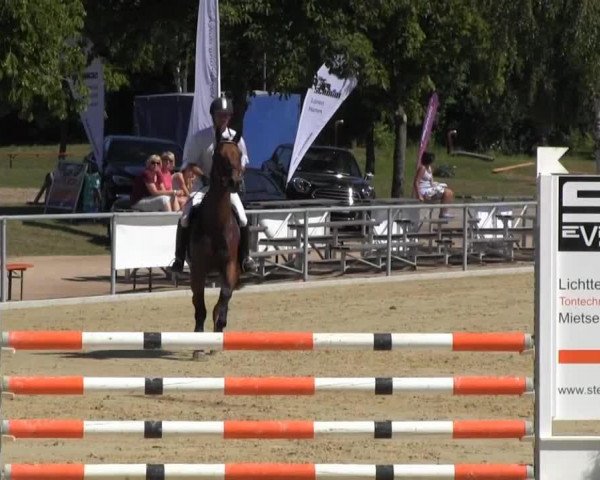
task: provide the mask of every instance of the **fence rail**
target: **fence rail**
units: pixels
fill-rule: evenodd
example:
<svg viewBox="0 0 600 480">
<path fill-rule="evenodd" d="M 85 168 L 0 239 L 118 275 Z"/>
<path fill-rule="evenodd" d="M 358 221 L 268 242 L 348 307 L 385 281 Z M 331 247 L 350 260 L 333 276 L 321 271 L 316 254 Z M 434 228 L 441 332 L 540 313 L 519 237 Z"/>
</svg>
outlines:
<svg viewBox="0 0 600 480">
<path fill-rule="evenodd" d="M 310 280 L 309 261 L 338 262 L 342 273 L 352 264 L 391 274 L 394 265 L 416 268 L 423 259 L 442 258 L 447 265 L 450 257 L 462 262 L 462 270 L 467 270 L 469 261 L 477 260 L 481 262 L 485 252 L 495 249 L 503 260 L 512 261 L 516 251 L 523 251 L 521 242 L 528 242 L 527 250 L 532 252 L 533 248 L 537 201 L 520 199 L 516 201 L 455 203 L 448 207 L 457 214 L 453 220 L 438 220 L 435 215 L 440 205 L 383 201 L 379 204 L 354 206 L 319 206 L 284 208 L 249 209 L 247 213 L 256 235 L 252 251 L 260 266 L 261 281 L 273 270 L 294 272 L 306 281 Z M 7 302 L 7 259 L 8 243 L 7 230 L 12 222 L 48 220 L 106 220 L 112 233 L 120 222 L 161 222 L 173 224 L 178 213 L 113 212 L 113 213 L 26 215 L 0 216 L 0 302 Z M 116 260 L 116 235 L 112 234 L 111 242 L 110 294 L 116 294 L 117 265 Z M 341 222 L 331 219 L 340 215 L 354 217 L 354 221 Z M 422 249 L 414 257 L 412 252 L 417 246 Z M 287 256 L 288 262 L 278 261 Z"/>
</svg>

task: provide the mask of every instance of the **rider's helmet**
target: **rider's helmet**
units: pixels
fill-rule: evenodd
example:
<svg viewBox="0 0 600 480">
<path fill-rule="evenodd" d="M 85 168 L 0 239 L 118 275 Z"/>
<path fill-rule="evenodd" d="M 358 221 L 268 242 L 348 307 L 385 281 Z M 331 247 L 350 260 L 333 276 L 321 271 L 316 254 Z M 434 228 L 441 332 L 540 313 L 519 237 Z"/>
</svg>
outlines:
<svg viewBox="0 0 600 480">
<path fill-rule="evenodd" d="M 229 99 L 223 96 L 224 97 L 218 97 L 214 99 L 211 103 L 210 108 L 210 113 L 212 117 L 216 113 L 222 112 L 233 116 L 233 102 Z"/>
</svg>

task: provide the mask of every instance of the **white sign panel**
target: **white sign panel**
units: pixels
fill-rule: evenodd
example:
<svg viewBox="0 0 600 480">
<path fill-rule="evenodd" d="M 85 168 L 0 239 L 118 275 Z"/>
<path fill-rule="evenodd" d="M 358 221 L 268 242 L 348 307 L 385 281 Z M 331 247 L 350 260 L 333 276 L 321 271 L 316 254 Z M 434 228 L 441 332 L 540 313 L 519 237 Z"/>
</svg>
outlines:
<svg viewBox="0 0 600 480">
<path fill-rule="evenodd" d="M 553 200 L 557 202 L 556 234 L 556 277 L 554 281 L 554 323 L 556 344 L 555 367 L 556 374 L 555 397 L 555 420 L 583 420 L 600 419 L 600 321 L 600 177 L 590 176 L 559 176 L 554 178 L 553 185 L 557 190 Z"/>
<path fill-rule="evenodd" d="M 589 427 L 600 418 L 600 305 L 600 176 L 562 175 L 566 171 L 557 161 L 567 149 L 543 147 L 538 149 L 538 195 L 539 199 L 536 274 L 536 383 L 535 480 L 592 480 L 600 478 L 600 437 Z M 567 435 L 557 432 L 568 431 Z"/>
<path fill-rule="evenodd" d="M 135 216 L 117 216 L 115 222 L 115 244 L 114 253 L 116 270 L 126 269 L 164 267 L 168 266 L 173 262 L 178 215 L 167 215 L 161 214 L 155 216 L 151 215 Z"/>
</svg>

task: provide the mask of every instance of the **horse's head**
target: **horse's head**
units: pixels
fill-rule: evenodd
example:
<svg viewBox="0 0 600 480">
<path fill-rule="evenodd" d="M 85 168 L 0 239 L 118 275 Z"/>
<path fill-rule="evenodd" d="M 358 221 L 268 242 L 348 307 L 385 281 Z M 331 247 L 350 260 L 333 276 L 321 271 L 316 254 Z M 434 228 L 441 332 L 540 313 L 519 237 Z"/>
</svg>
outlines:
<svg viewBox="0 0 600 480">
<path fill-rule="evenodd" d="M 211 185 L 218 185 L 232 192 L 239 192 L 242 181 L 242 153 L 238 145 L 239 137 L 237 134 L 233 140 L 225 140 L 219 139 L 213 154 L 213 164 L 211 174 Z"/>
</svg>

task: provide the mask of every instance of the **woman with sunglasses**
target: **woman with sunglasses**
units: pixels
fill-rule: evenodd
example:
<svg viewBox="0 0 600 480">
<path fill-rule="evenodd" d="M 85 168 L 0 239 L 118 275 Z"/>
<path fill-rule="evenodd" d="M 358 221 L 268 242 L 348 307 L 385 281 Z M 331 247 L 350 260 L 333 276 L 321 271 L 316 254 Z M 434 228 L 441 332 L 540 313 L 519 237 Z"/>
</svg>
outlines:
<svg viewBox="0 0 600 480">
<path fill-rule="evenodd" d="M 176 199 L 178 204 L 173 204 L 173 211 L 180 211 L 186 202 L 188 194 L 179 186 L 174 187 L 174 179 L 176 174 L 173 173 L 175 165 L 175 154 L 170 151 L 165 151 L 160 156 L 162 164 L 161 167 L 161 172 L 163 180 L 163 189 L 177 191 Z"/>
<path fill-rule="evenodd" d="M 176 190 L 166 190 L 161 169 L 162 165 L 161 158 L 157 155 L 151 155 L 146 161 L 146 167 L 142 173 L 134 179 L 132 190 L 131 199 L 132 209 L 146 212 L 155 211 L 175 211 L 179 209 L 178 195 L 181 193 Z"/>
</svg>

